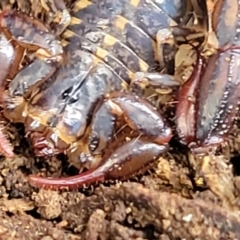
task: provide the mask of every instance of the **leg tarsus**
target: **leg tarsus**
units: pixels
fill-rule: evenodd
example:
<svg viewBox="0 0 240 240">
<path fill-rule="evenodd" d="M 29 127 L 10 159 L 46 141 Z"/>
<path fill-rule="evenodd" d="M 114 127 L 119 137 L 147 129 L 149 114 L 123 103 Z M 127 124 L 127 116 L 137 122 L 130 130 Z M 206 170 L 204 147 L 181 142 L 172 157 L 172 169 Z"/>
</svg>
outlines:
<svg viewBox="0 0 240 240">
<path fill-rule="evenodd" d="M 175 80 L 174 76 L 168 74 L 160 73 L 155 73 L 157 72 L 152 73 L 136 72 L 134 76 L 131 84 L 133 85 L 136 84 L 140 86 L 143 89 L 150 86 L 155 88 L 159 88 L 164 89 L 169 88 L 173 89 L 174 88 L 179 87 L 180 84 L 179 81 Z"/>
<path fill-rule="evenodd" d="M 175 69 L 175 57 L 177 49 L 175 43 L 174 35 L 173 34 L 171 30 L 172 29 L 167 28 L 159 30 L 156 36 L 157 42 L 157 47 L 158 59 L 160 64 L 160 68 L 163 69 L 165 69 L 165 73 L 167 73 L 171 75 L 174 75 Z"/>
</svg>

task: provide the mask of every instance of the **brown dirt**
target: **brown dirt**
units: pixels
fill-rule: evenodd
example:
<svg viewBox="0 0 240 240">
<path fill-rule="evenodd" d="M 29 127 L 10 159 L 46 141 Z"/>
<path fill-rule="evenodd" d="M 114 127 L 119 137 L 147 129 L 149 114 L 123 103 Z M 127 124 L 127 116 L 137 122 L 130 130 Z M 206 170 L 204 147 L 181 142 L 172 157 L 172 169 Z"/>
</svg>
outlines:
<svg viewBox="0 0 240 240">
<path fill-rule="evenodd" d="M 14 146 L 15 157 L 12 159 L 0 158 L 0 239 L 32 239 L 36 240 L 67 239 L 85 239 L 89 240 L 122 239 L 157 239 L 161 240 L 194 239 L 214 240 L 225 239 L 240 239 L 240 217 L 238 213 L 240 209 L 239 193 L 240 189 L 239 165 L 240 133 L 238 122 L 234 128 L 228 145 L 222 148 L 221 154 L 196 161 L 186 148 L 180 145 L 176 139 L 171 140 L 171 150 L 157 161 L 155 167 L 143 175 L 138 176 L 122 183 L 103 183 L 76 191 L 54 191 L 34 188 L 28 185 L 28 175 L 41 172 L 44 176 L 59 176 L 76 173 L 76 169 L 69 167 L 67 160 L 62 157 L 50 159 L 35 158 L 24 136 L 24 130 L 21 124 L 12 125 L 4 121 L 5 131 Z M 2 1 L 2 5 L 9 3 L 9 0 Z M 23 9 L 28 9 L 28 5 L 22 5 Z M 19 0 L 19 4 L 28 2 Z"/>
<path fill-rule="evenodd" d="M 78 191 L 55 191 L 40 189 L 35 189 L 29 186 L 27 178 L 29 174 L 41 171 L 44 175 L 59 176 L 66 174 L 73 174 L 74 170 L 67 167 L 67 161 L 57 159 L 47 160 L 34 158 L 26 141 L 23 136 L 23 130 L 21 125 L 14 125 L 7 124 L 5 130 L 15 147 L 15 159 L 7 159 L 3 157 L 0 162 L 0 212 L 1 216 L 0 227 L 0 239 L 101 239 L 196 239 L 197 235 L 201 239 L 240 239 L 240 234 L 238 230 L 240 226 L 239 205 L 238 199 L 240 182 L 237 173 L 238 169 L 237 164 L 240 131 L 236 125 L 235 134 L 231 136 L 229 147 L 225 151 L 230 153 L 233 165 L 222 154 L 205 163 L 199 172 L 197 163 L 195 168 L 191 166 L 195 165 L 191 154 L 182 146 L 173 141 L 171 151 L 157 161 L 155 168 L 143 175 L 125 182 L 97 184 Z"/>
</svg>

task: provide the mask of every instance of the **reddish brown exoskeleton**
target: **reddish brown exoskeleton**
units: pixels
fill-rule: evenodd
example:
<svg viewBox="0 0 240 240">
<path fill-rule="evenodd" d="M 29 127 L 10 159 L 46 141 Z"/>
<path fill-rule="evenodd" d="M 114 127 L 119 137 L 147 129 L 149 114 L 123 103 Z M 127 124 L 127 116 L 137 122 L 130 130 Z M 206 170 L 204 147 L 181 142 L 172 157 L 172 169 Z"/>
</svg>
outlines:
<svg viewBox="0 0 240 240">
<path fill-rule="evenodd" d="M 195 69 L 195 73 L 182 87 L 180 91 L 176 114 L 176 125 L 178 134 L 182 143 L 188 145 L 195 159 L 191 161 L 195 174 L 195 183 L 200 187 L 207 187 L 219 197 L 227 202 L 232 206 L 234 197 L 232 189 L 234 188 L 231 178 L 226 169 L 230 169 L 229 159 L 218 154 L 221 146 L 226 146 L 236 115 L 239 109 L 240 96 L 239 92 L 240 82 L 240 44 L 239 40 L 240 20 L 239 16 L 240 10 L 240 4 L 238 0 L 233 1 L 228 0 L 224 1 L 215 1 L 215 5 L 210 11 L 210 25 L 215 35 L 214 48 L 211 47 L 212 54 L 204 65 L 203 58 L 199 58 L 199 63 Z"/>
<path fill-rule="evenodd" d="M 51 65 L 58 65 L 61 61 L 62 48 L 59 41 L 49 31 L 41 22 L 37 21 L 30 17 L 8 10 L 0 13 L 0 57 L 1 61 L 0 76 L 0 101 L 3 102 L 2 96 L 7 84 L 6 78 L 12 79 L 18 71 L 23 58 L 24 52 L 25 50 L 36 51 L 35 56 Z M 1 141 L 0 152 L 9 158 L 14 156 L 12 147 L 9 143 L 1 129 L 0 131 L 0 139 Z M 42 79 L 35 79 L 38 81 L 48 77 L 54 71 L 47 67 L 43 69 Z M 21 77 L 27 74 L 38 73 L 33 69 L 41 71 L 38 67 L 38 62 L 36 61 L 35 65 L 32 67 L 33 71 L 23 71 Z M 59 27 L 64 27 L 61 21 Z M 66 15 L 64 11 L 62 16 Z"/>
<path fill-rule="evenodd" d="M 142 96 L 130 92 L 134 85 L 145 86 L 175 88 L 180 85 L 172 76 L 165 74 L 159 74 L 155 69 L 159 62 L 164 65 L 169 61 L 168 70 L 172 71 L 174 63 L 171 59 L 165 57 L 161 63 L 162 55 L 157 53 L 156 48 L 161 51 L 161 47 L 157 41 L 156 36 L 158 32 L 171 26 L 177 26 L 180 21 L 183 25 L 190 18 L 184 14 L 191 11 L 190 1 L 179 1 L 175 3 L 152 1 L 148 2 L 116 1 L 105 0 L 100 2 L 76 1 L 71 11 L 71 23 L 63 33 L 62 48 L 58 41 L 57 35 L 62 32 L 57 29 L 54 33 L 46 29 L 39 23 L 29 17 L 12 12 L 4 12 L 1 16 L 1 28 L 9 43 L 34 52 L 35 56 L 33 61 L 15 74 L 3 96 L 3 102 L 4 116 L 13 122 L 23 122 L 29 139 L 36 155 L 48 157 L 60 153 L 66 153 L 69 157 L 81 170 L 86 168 L 90 170 L 77 176 L 64 179 L 46 179 L 32 176 L 29 181 L 34 185 L 56 188 L 65 187 L 76 188 L 100 180 L 126 177 L 143 168 L 157 158 L 168 149 L 168 143 L 172 136 L 172 130 L 168 126 L 156 107 Z M 149 20 L 142 22 L 140 16 Z M 133 12 L 136 17 L 131 19 Z M 68 24 L 62 24 L 64 28 Z"/>
<path fill-rule="evenodd" d="M 179 96 L 179 102 L 176 115 L 177 123 L 177 130 L 183 144 L 187 144 L 195 154 L 205 154 L 211 148 L 216 148 L 227 139 L 230 130 L 239 107 L 240 97 L 239 91 L 240 81 L 240 40 L 239 36 L 240 24 L 240 20 L 239 16 L 240 10 L 240 5 L 237 0 L 233 1 L 227 0 L 225 1 L 217 1 L 212 16 L 212 21 L 211 25 L 218 41 L 218 46 L 216 46 L 215 52 L 209 59 L 205 67 L 203 67 L 202 61 L 199 57 L 199 63 L 196 68 L 195 73 L 181 88 Z"/>
<path fill-rule="evenodd" d="M 153 1 L 144 2 L 103 0 L 98 2 L 78 0 L 74 5 L 69 15 L 66 10 L 61 16 L 71 16 L 71 22 L 65 31 L 61 30 L 67 26 L 66 21 L 62 24 L 62 28 L 52 32 L 40 23 L 26 16 L 9 11 L 1 14 L 1 28 L 8 45 L 35 52 L 35 57 L 33 61 L 19 72 L 17 68 L 12 80 L 3 96 L 4 116 L 13 122 L 23 122 L 29 139 L 36 155 L 48 157 L 60 153 L 66 153 L 71 161 L 75 163 L 81 170 L 88 169 L 87 171 L 76 176 L 58 179 L 48 179 L 35 176 L 30 176 L 30 182 L 33 186 L 56 188 L 64 187 L 75 188 L 97 181 L 127 177 L 150 164 L 168 149 L 168 144 L 172 136 L 172 131 L 163 118 L 156 107 L 142 96 L 132 93 L 133 85 L 143 86 L 176 88 L 180 85 L 173 77 L 167 74 L 159 74 L 155 66 L 166 65 L 167 73 L 172 73 L 174 68 L 175 45 L 171 48 L 161 48 L 163 44 L 156 41 L 165 39 L 168 45 L 169 31 L 164 31 L 170 27 L 174 27 L 172 33 L 178 37 L 177 43 L 181 42 L 181 35 L 174 26 L 180 25 L 181 32 L 190 33 L 195 31 L 181 28 L 189 22 L 189 16 L 185 16 L 189 9 L 191 10 L 196 1 L 177 1 L 177 3 Z M 188 83 L 194 88 L 192 81 L 199 78 L 202 68 L 201 57 Z M 180 119 L 179 111 L 186 113 L 189 98 L 182 98 L 178 106 L 178 119 Z M 6 65 L 7 75 L 11 66 L 17 67 L 19 64 L 12 64 L 16 57 L 10 57 L 10 63 Z M 61 32 L 64 39 L 61 46 L 58 40 L 58 36 Z M 193 140 L 184 129 L 181 133 L 193 142 Z M 190 103 L 190 108 L 196 109 L 198 105 Z M 190 118 L 194 124 L 195 119 L 191 113 Z M 185 94 L 187 83 L 182 90 Z M 65 9 L 61 5 L 57 7 L 61 10 Z M 0 83 L 5 83 L 5 75 Z M 184 41 L 191 40 L 185 36 Z M 120 132 L 116 140 L 114 136 Z M 183 122 L 189 122 L 184 117 Z M 127 131 L 122 128 L 127 125 Z"/>
</svg>

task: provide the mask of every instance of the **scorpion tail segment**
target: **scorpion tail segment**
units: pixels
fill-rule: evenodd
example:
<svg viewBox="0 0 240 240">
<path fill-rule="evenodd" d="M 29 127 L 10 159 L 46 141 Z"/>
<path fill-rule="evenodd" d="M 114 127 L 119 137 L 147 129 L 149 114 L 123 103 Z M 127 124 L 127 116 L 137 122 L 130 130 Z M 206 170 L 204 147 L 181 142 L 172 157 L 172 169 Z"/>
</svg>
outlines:
<svg viewBox="0 0 240 240">
<path fill-rule="evenodd" d="M 31 185 L 38 187 L 48 188 L 53 189 L 57 189 L 68 188 L 73 189 L 80 188 L 86 185 L 100 181 L 115 179 L 122 179 L 129 176 L 142 169 L 155 160 L 160 157 L 161 154 L 168 150 L 168 145 L 160 145 L 153 143 L 148 142 L 144 140 L 135 138 L 128 142 L 124 144 L 114 152 L 106 159 L 105 159 L 104 163 L 94 170 L 88 171 L 79 175 L 70 177 L 57 179 L 43 178 L 35 176 L 31 176 L 29 180 Z"/>
<path fill-rule="evenodd" d="M 3 127 L 1 125 L 0 127 L 0 154 L 2 154 L 6 157 L 10 158 L 14 157 L 13 148 L 12 146 L 5 135 L 3 131 Z"/>
</svg>

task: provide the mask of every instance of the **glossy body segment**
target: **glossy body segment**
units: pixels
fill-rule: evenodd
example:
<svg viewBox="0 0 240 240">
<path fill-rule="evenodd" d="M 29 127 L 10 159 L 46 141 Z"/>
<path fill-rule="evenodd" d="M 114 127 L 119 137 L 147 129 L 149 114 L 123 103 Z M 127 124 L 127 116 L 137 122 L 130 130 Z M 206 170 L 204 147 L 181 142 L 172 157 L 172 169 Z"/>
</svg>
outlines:
<svg viewBox="0 0 240 240">
<path fill-rule="evenodd" d="M 20 45 L 24 47 L 32 50 L 36 50 L 41 49 L 45 51 L 38 51 L 35 53 L 44 58 L 49 58 L 50 57 L 55 60 L 60 61 L 62 52 L 63 54 L 62 48 L 59 41 L 55 37 L 42 23 L 33 19 L 26 15 L 20 14 L 13 11 L 5 11 L 0 14 L 0 22 L 1 30 L 9 40 L 11 39 L 15 41 Z"/>
<path fill-rule="evenodd" d="M 160 155 L 167 151 L 168 146 L 155 144 L 156 143 L 150 143 L 140 139 L 133 139 L 120 147 L 111 155 L 106 159 L 103 162 L 99 167 L 93 170 L 90 170 L 79 175 L 74 176 L 70 177 L 57 179 L 51 178 L 43 178 L 35 176 L 30 176 L 29 180 L 31 185 L 38 187 L 42 187 L 46 188 L 55 189 L 68 188 L 73 189 L 80 188 L 86 185 L 106 180 L 117 179 L 131 176 L 134 173 L 141 170 L 143 166 L 145 166 L 160 157 Z"/>
<path fill-rule="evenodd" d="M 1 44 L 0 53 L 0 60 L 2 64 L 1 63 L 0 74 L 0 91 L 1 93 L 4 92 L 6 84 L 6 82 L 5 80 L 9 74 L 10 70 L 11 70 L 12 64 L 16 56 L 14 51 L 14 47 L 12 45 L 5 36 L 6 35 L 1 34 L 0 37 L 0 46 Z M 2 96 L 1 97 L 2 99 Z"/>
<path fill-rule="evenodd" d="M 193 72 L 189 79 L 182 86 L 179 91 L 178 98 L 178 103 L 176 109 L 176 120 L 177 132 L 181 142 L 184 144 L 189 144 L 195 142 L 196 131 L 197 125 L 196 121 L 196 117 L 198 113 L 197 104 L 198 98 L 197 94 L 200 86 L 201 74 L 203 70 L 204 66 L 204 62 L 203 57 L 199 56 Z"/>
<path fill-rule="evenodd" d="M 166 12 L 162 10 L 161 5 L 158 1 L 124 1 L 120 0 L 116 1 L 105 0 L 103 1 L 78 1 L 73 8 L 71 24 L 68 29 L 64 34 L 65 39 L 73 43 L 81 38 L 81 47 L 91 52 L 103 61 L 106 65 L 110 65 L 119 76 L 126 81 L 130 80 L 133 73 L 137 71 L 147 72 L 148 71 L 154 71 L 157 64 L 158 58 L 155 49 L 156 33 L 161 29 L 178 24 Z M 189 3 L 185 1 L 181 3 L 178 0 L 176 4 L 168 2 L 168 4 L 162 3 L 163 8 L 169 7 L 175 14 L 174 9 L 187 8 Z"/>
<path fill-rule="evenodd" d="M 115 125 L 116 125 L 117 116 L 113 114 L 112 115 L 111 109 L 109 109 L 107 102 L 103 102 L 103 103 L 100 107 L 95 109 L 96 112 L 93 115 L 91 126 L 91 130 L 89 134 L 88 143 L 89 148 L 90 152 L 92 155 L 101 154 L 104 149 L 109 145 L 113 138 Z"/>
<path fill-rule="evenodd" d="M 239 16 L 240 10 L 240 4 L 238 0 L 230 1 L 217 1 L 212 16 L 212 27 L 215 32 L 217 40 L 219 41 L 214 54 L 209 58 L 205 68 L 201 70 L 201 74 L 192 75 L 190 79 L 185 83 L 180 92 L 179 103 L 177 109 L 177 129 L 182 142 L 189 146 L 193 153 L 198 154 L 207 154 L 212 147 L 216 148 L 223 142 L 227 140 L 228 135 L 232 127 L 236 115 L 239 109 L 240 97 L 239 91 L 240 89 L 240 48 L 239 36 L 240 24 Z M 198 64 L 193 72 L 197 73 L 201 65 Z M 192 102 L 188 100 L 188 94 L 194 98 Z"/>
<path fill-rule="evenodd" d="M 212 17 L 212 27 L 216 35 L 219 44 L 218 44 L 220 49 L 223 49 L 227 47 L 232 47 L 233 45 L 238 46 L 240 45 L 240 38 L 239 33 L 240 23 L 239 14 L 240 12 L 239 1 L 235 0 L 234 1 L 230 0 L 226 0 L 224 1 L 217 1 L 217 2 L 214 9 Z"/>
<path fill-rule="evenodd" d="M 138 131 L 140 135 L 147 136 L 151 140 L 159 144 L 165 144 L 169 142 L 172 136 L 171 130 L 164 121 L 162 116 L 159 113 L 156 108 L 153 107 L 149 102 L 138 97 L 134 95 L 127 94 L 116 92 L 111 94 L 106 98 L 110 105 L 112 111 L 118 115 L 123 116 L 127 124 L 134 130 Z"/>
<path fill-rule="evenodd" d="M 89 183 L 102 179 L 115 178 L 123 178 L 127 175 L 130 175 L 146 166 L 166 151 L 168 143 L 172 136 L 171 129 L 166 125 L 158 111 L 147 101 L 138 96 L 130 94 L 130 86 L 136 72 L 142 72 L 147 73 L 148 83 L 152 86 L 162 86 L 161 78 L 151 74 L 160 70 L 159 57 L 156 50 L 156 35 L 159 30 L 177 25 L 179 21 L 184 24 L 185 13 L 189 10 L 189 1 L 149 1 L 111 0 L 97 1 L 77 0 L 70 12 L 72 21 L 62 35 L 62 43 L 63 47 L 59 44 L 58 37 L 48 30 L 44 30 L 44 26 L 34 20 L 30 21 L 28 17 L 10 13 L 3 16 L 5 33 L 8 34 L 8 30 L 13 24 L 13 38 L 24 35 L 24 39 L 19 44 L 32 50 L 37 50 L 36 54 L 37 60 L 29 65 L 29 69 L 25 68 L 14 78 L 4 96 L 4 101 L 5 116 L 11 120 L 24 122 L 27 135 L 31 142 L 35 153 L 39 156 L 51 156 L 62 152 L 78 162 L 80 169 L 89 168 L 89 172 L 77 176 L 74 181 Z M 127 136 L 123 144 L 119 146 L 108 156 L 104 154 L 109 146 L 110 140 L 114 140 L 117 131 L 121 128 L 121 124 L 127 124 L 138 137 Z M 26 75 L 32 66 L 38 66 L 42 70 L 34 79 Z M 44 9 L 48 7 L 52 10 L 58 5 L 55 0 L 51 0 L 52 6 L 45 1 Z M 15 108 L 19 102 L 24 103 L 22 110 L 17 113 L 9 110 Z M 168 85 L 178 86 L 175 80 L 169 77 Z M 42 181 L 32 177 L 31 182 L 36 184 Z M 19 19 L 20 28 L 19 32 L 15 25 Z M 70 187 L 79 186 L 83 185 L 70 183 Z M 60 22 L 60 30 L 66 27 Z M 44 63 L 49 63 L 51 67 L 44 67 Z M 115 171 L 116 163 L 121 167 Z M 29 41 L 30 37 L 35 39 L 33 43 Z M 115 129 L 115 121 L 120 125 Z M 105 111 L 107 118 L 102 118 Z M 109 123 L 109 128 L 106 127 L 105 123 Z M 58 6 L 56 12 L 62 8 Z M 141 159 L 141 154 L 146 157 Z M 103 135 L 106 139 L 100 139 Z M 59 187 L 57 182 L 55 188 Z"/>
<path fill-rule="evenodd" d="M 217 53 L 211 57 L 208 63 L 208 67 L 203 74 L 200 86 L 199 97 L 199 105 L 198 109 L 196 138 L 198 139 L 200 145 L 216 144 L 225 140 L 231 128 L 238 109 L 238 105 L 240 101 L 240 96 L 239 92 L 240 86 L 240 49 L 231 49 L 226 51 Z"/>
</svg>

